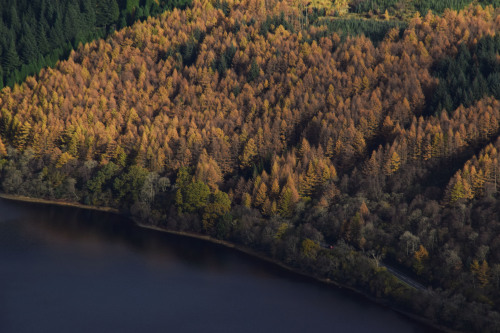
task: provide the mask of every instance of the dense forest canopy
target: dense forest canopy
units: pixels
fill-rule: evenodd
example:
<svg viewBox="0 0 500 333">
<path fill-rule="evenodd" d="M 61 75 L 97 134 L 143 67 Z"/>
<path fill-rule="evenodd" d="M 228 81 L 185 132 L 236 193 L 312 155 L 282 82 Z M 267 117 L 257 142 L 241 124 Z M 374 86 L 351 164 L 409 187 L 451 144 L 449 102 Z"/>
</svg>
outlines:
<svg viewBox="0 0 500 333">
<path fill-rule="evenodd" d="M 189 4 L 191 0 L 170 0 L 166 1 L 150 0 L 0 0 L 0 7 L 0 83 L 0 89 L 5 85 L 11 86 L 24 80 L 26 76 L 38 73 L 41 68 L 54 65 L 57 60 L 68 56 L 69 52 L 81 43 L 85 43 L 104 36 L 111 31 L 130 25 L 137 20 L 144 19 L 151 15 L 156 16 L 165 10 L 177 7 L 184 7 Z"/>
<path fill-rule="evenodd" d="M 423 14 L 425 14 L 430 10 L 437 13 L 442 13 L 447 9 L 451 9 L 458 10 L 462 9 L 471 3 L 485 6 L 490 5 L 497 7 L 500 5 L 500 1 L 496 0 L 480 0 L 476 1 L 466 0 L 418 0 L 414 1 L 396 0 L 354 0 L 349 2 L 352 11 L 360 13 L 369 12 L 383 12 L 387 10 L 395 14 L 400 14 L 406 11 L 418 11 Z"/>
<path fill-rule="evenodd" d="M 463 9 L 416 13 L 404 24 L 392 21 L 361 24 L 366 34 L 356 30 L 360 17 L 349 19 L 353 7 L 365 3 L 392 6 L 393 1 L 336 1 L 311 7 L 298 1 L 254 0 L 215 1 L 197 0 L 184 10 L 176 9 L 112 33 L 110 37 L 82 45 L 64 61 L 0 92 L 0 181 L 3 192 L 118 207 L 146 221 L 174 229 L 200 232 L 250 246 L 286 263 L 345 284 L 390 301 L 433 322 L 462 330 L 497 331 L 500 314 L 500 198 L 498 193 L 500 136 L 500 10 L 492 6 L 472 5 Z M 429 292 L 415 290 L 398 282 L 378 263 L 383 259 L 406 268 L 415 278 L 430 288 Z M 354 35 L 338 31 L 351 25 Z M 324 249 L 320 244 L 335 244 L 335 249 Z"/>
<path fill-rule="evenodd" d="M 55 65 L 58 60 L 66 58 L 72 49 L 76 49 L 80 43 L 85 43 L 105 36 L 115 30 L 129 25 L 138 20 L 142 20 L 173 8 L 184 8 L 190 4 L 192 0 L 36 0 L 28 1 L 0 0 L 0 88 L 22 82 L 27 76 L 38 73 L 41 68 Z M 325 25 L 332 31 L 347 33 L 364 34 L 374 40 L 381 40 L 390 28 L 406 26 L 406 21 L 417 11 L 425 15 L 429 10 L 441 13 L 447 8 L 461 9 L 470 4 L 472 0 L 446 1 L 370 0 L 326 0 L 300 1 L 296 0 L 291 5 L 301 10 L 304 15 L 303 23 Z M 218 0 L 214 4 L 224 12 L 230 8 L 229 2 Z M 475 2 L 484 5 L 500 6 L 499 0 L 483 0 Z M 388 20 L 397 16 L 398 21 Z M 331 20 L 332 15 L 337 19 Z"/>
</svg>

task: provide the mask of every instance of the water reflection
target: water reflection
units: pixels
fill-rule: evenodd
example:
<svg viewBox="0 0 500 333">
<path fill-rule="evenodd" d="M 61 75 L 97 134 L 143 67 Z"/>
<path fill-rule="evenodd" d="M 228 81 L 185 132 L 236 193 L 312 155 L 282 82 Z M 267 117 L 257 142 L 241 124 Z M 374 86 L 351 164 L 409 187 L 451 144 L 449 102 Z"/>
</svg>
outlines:
<svg viewBox="0 0 500 333">
<path fill-rule="evenodd" d="M 304 332 L 314 331 L 339 332 L 430 332 L 428 328 L 415 323 L 389 310 L 350 293 L 309 281 L 241 253 L 198 240 L 174 236 L 136 227 L 132 222 L 116 215 L 78 209 L 8 202 L 0 200 L 0 304 L 0 332 L 66 331 L 71 332 L 105 331 L 128 332 L 148 331 L 159 332 Z"/>
</svg>

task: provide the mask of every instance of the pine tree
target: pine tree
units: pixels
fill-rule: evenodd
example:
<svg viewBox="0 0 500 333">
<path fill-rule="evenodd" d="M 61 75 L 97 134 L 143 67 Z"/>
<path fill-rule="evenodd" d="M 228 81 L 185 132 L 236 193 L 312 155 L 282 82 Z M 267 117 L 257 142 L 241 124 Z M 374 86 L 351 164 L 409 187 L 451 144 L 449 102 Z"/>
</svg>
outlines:
<svg viewBox="0 0 500 333">
<path fill-rule="evenodd" d="M 50 29 L 46 20 L 45 17 L 42 16 L 40 20 L 39 19 L 37 27 L 35 30 L 35 36 L 37 44 L 38 49 L 41 55 L 45 55 L 50 52 L 50 47 L 49 42 L 47 36 L 47 32 Z"/>
<path fill-rule="evenodd" d="M 251 82 L 257 79 L 260 75 L 260 68 L 255 59 L 254 58 L 251 64 L 250 70 L 248 74 L 248 81 Z"/>
<path fill-rule="evenodd" d="M 118 5 L 116 0 L 101 0 L 97 2 L 96 13 L 96 22 L 98 26 L 102 26 L 108 28 L 112 25 L 117 23 L 120 14 Z"/>
<path fill-rule="evenodd" d="M 21 62 L 18 54 L 16 50 L 14 39 L 12 38 L 9 44 L 8 48 L 5 52 L 2 58 L 2 66 L 6 73 L 9 74 L 11 73 L 21 65 Z"/>
<path fill-rule="evenodd" d="M 8 14 L 8 21 L 10 29 L 17 35 L 18 35 L 21 30 L 22 25 L 16 7 L 18 7 L 14 4 L 12 4 L 10 8 L 10 12 Z"/>
<path fill-rule="evenodd" d="M 22 61 L 26 64 L 36 60 L 40 55 L 36 40 L 34 35 L 29 24 L 25 20 L 23 23 L 23 33 L 20 42 L 21 57 Z"/>
<path fill-rule="evenodd" d="M 139 0 L 126 0 L 126 9 L 127 13 L 132 14 L 134 13 L 136 8 L 139 7 Z"/>
</svg>

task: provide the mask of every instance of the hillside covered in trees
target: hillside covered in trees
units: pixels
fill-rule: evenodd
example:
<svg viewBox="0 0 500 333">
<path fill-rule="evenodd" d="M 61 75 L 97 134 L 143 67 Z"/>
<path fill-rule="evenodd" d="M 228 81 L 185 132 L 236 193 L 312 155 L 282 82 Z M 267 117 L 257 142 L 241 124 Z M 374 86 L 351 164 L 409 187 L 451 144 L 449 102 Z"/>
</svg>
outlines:
<svg viewBox="0 0 500 333">
<path fill-rule="evenodd" d="M 89 42 L 95 39 L 103 37 L 113 30 L 127 26 L 138 20 L 144 19 L 151 15 L 157 15 L 165 10 L 188 5 L 191 0 L 171 0 L 165 1 L 149 0 L 0 0 L 0 89 L 6 86 L 11 86 L 24 80 L 26 76 L 38 73 L 41 68 L 54 65 L 59 59 L 67 57 L 70 51 L 75 48 L 81 43 Z"/>
<path fill-rule="evenodd" d="M 435 9 L 422 15 L 412 10 L 412 18 L 405 23 L 375 20 L 358 25 L 348 18 L 356 7 L 375 3 L 390 8 L 392 1 L 344 1 L 334 1 L 331 8 L 277 0 L 194 1 L 186 10 L 175 9 L 113 33 L 110 37 L 83 45 L 54 68 L 43 69 L 38 76 L 0 91 L 0 187 L 8 193 L 116 207 L 146 222 L 171 229 L 202 233 L 248 246 L 300 270 L 356 288 L 439 325 L 465 331 L 494 332 L 500 328 L 500 196 L 498 189 L 500 160 L 500 10 L 493 6 L 472 5 L 458 11 Z M 403 267 L 429 289 L 421 292 L 399 282 L 380 264 L 381 260 Z M 343 33 L 351 26 L 354 34 Z"/>
</svg>

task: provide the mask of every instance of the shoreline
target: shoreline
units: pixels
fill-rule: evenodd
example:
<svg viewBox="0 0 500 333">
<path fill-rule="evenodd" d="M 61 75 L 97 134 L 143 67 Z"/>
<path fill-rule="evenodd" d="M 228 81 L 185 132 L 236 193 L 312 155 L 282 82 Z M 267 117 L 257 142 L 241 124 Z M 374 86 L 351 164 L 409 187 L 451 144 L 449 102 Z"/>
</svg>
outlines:
<svg viewBox="0 0 500 333">
<path fill-rule="evenodd" d="M 362 295 L 362 293 L 347 286 L 342 285 L 332 280 L 319 278 L 313 275 L 294 269 L 294 268 L 274 259 L 268 257 L 263 254 L 244 246 L 239 245 L 224 240 L 220 240 L 207 235 L 204 235 L 191 232 L 179 231 L 167 229 L 152 225 L 145 224 L 140 222 L 134 221 L 139 227 L 178 236 L 197 239 L 220 245 L 228 248 L 233 249 L 266 262 L 270 263 L 295 274 L 323 283 L 332 285 L 342 289 L 348 289 Z"/>
<path fill-rule="evenodd" d="M 198 234 L 193 232 L 189 232 L 172 230 L 140 222 L 136 219 L 122 213 L 117 208 L 87 205 L 71 202 L 44 199 L 0 193 L 0 199 L 14 201 L 57 206 L 77 208 L 115 214 L 131 219 L 138 227 L 155 231 L 183 237 L 194 238 L 233 249 L 258 259 L 277 266 L 289 272 L 326 285 L 348 290 L 373 302 L 379 305 L 390 309 L 408 318 L 438 330 L 449 333 L 458 333 L 461 331 L 456 331 L 433 323 L 422 317 L 402 310 L 390 305 L 390 302 L 373 297 L 355 288 L 344 285 L 328 278 L 321 278 L 314 275 L 299 270 L 277 260 L 271 258 L 250 248 L 229 242 L 224 240 L 220 240 L 207 235 Z"/>
<path fill-rule="evenodd" d="M 152 225 L 148 225 L 134 220 L 134 223 L 139 227 L 178 236 L 198 239 L 223 246 L 243 253 L 258 259 L 277 266 L 289 272 L 311 280 L 316 282 L 341 289 L 345 289 L 374 303 L 392 310 L 399 314 L 440 331 L 450 333 L 460 333 L 460 331 L 451 330 L 451 329 L 437 325 L 424 318 L 409 312 L 407 312 L 390 305 L 390 303 L 381 299 L 375 298 L 359 290 L 349 286 L 341 284 L 333 280 L 326 278 L 321 278 L 316 276 L 299 270 L 279 261 L 266 256 L 263 254 L 249 248 L 226 241 L 217 239 L 210 236 L 189 232 L 172 230 Z"/>
<path fill-rule="evenodd" d="M 52 200 L 37 198 L 30 197 L 18 195 L 14 195 L 2 193 L 0 193 L 0 199 L 4 199 L 14 201 L 26 202 L 33 203 L 60 206 L 76 208 L 82 209 L 99 211 L 104 212 L 118 214 L 122 215 L 119 210 L 115 208 L 109 207 L 102 207 L 82 204 L 68 201 L 56 200 Z"/>
</svg>

